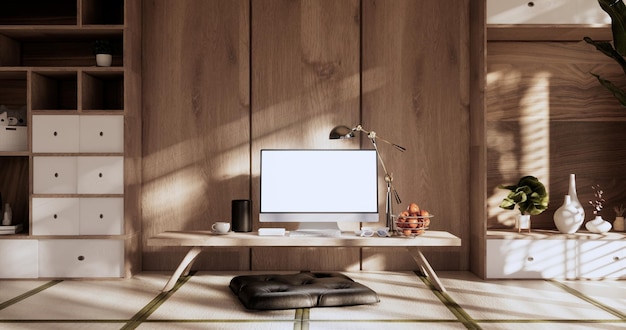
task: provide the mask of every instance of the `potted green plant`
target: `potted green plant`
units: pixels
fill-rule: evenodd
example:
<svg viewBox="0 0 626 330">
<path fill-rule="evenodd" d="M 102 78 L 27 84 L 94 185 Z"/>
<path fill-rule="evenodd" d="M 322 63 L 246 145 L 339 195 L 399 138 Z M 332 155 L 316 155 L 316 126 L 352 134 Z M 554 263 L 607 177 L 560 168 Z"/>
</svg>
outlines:
<svg viewBox="0 0 626 330">
<path fill-rule="evenodd" d="M 596 41 L 589 37 L 584 37 L 584 41 L 595 46 L 597 50 L 609 57 L 613 58 L 622 68 L 626 75 L 626 60 L 623 55 L 626 55 L 626 6 L 622 0 L 598 0 L 600 7 L 611 17 L 611 28 L 613 40 L 613 44 L 605 41 Z M 615 96 L 622 106 L 626 107 L 626 91 L 619 88 L 610 81 L 605 79 L 594 73 L 591 73 L 599 82 Z"/>
<path fill-rule="evenodd" d="M 530 233 L 530 216 L 540 214 L 548 208 L 549 198 L 546 188 L 535 176 L 523 176 L 516 185 L 500 185 L 499 188 L 506 189 L 511 191 L 503 200 L 498 207 L 509 210 L 513 210 L 516 206 L 520 212 L 520 216 L 515 223 L 519 231 L 526 228 Z"/>
<path fill-rule="evenodd" d="M 113 49 L 111 42 L 107 40 L 97 40 L 94 42 L 93 51 L 96 58 L 96 66 L 106 67 L 111 66 Z"/>
</svg>

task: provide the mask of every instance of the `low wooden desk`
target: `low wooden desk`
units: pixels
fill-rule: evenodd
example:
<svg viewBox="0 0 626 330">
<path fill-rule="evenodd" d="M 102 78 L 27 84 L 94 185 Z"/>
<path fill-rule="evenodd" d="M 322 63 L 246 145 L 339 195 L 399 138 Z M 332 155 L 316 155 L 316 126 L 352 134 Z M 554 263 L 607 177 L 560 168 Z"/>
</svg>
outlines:
<svg viewBox="0 0 626 330">
<path fill-rule="evenodd" d="M 421 272 L 430 277 L 435 287 L 440 291 L 446 291 L 438 277 L 420 250 L 419 247 L 447 246 L 461 246 L 461 239 L 447 232 L 439 231 L 428 231 L 424 234 L 414 238 L 392 237 L 360 237 L 351 232 L 344 232 L 341 237 L 319 237 L 259 236 L 257 232 L 243 233 L 232 232 L 225 235 L 216 235 L 208 231 L 168 231 L 148 239 L 147 246 L 186 246 L 191 247 L 163 289 L 164 292 L 172 289 L 180 276 L 188 274 L 195 260 L 205 247 L 337 247 L 405 247 L 417 264 Z"/>
</svg>

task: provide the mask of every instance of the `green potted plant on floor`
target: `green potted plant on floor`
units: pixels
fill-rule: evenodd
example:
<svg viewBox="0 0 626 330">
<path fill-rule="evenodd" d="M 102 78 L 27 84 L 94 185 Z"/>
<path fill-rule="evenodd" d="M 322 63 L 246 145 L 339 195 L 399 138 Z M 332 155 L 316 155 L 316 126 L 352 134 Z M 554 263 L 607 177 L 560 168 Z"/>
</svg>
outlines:
<svg viewBox="0 0 626 330">
<path fill-rule="evenodd" d="M 107 40 L 97 40 L 94 42 L 93 51 L 96 58 L 96 65 L 102 67 L 106 67 L 111 66 L 113 49 L 111 42 Z"/>
<path fill-rule="evenodd" d="M 516 220 L 516 226 L 519 231 L 526 228 L 530 233 L 530 216 L 540 214 L 548 208 L 549 197 L 545 187 L 535 176 L 525 176 L 520 179 L 516 185 L 500 185 L 498 188 L 510 190 L 510 193 L 504 199 L 498 207 L 509 210 L 513 210 L 516 206 L 520 212 L 520 216 Z"/>
</svg>

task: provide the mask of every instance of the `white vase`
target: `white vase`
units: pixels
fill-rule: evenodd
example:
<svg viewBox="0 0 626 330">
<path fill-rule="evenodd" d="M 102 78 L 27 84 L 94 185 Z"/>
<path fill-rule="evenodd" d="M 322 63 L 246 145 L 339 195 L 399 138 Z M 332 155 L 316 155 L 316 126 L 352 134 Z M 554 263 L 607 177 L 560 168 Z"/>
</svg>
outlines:
<svg viewBox="0 0 626 330">
<path fill-rule="evenodd" d="M 96 54 L 96 65 L 100 67 L 107 67 L 111 66 L 112 62 L 112 55 L 110 54 Z"/>
<path fill-rule="evenodd" d="M 528 230 L 528 232 L 530 232 L 531 222 L 530 215 L 526 214 L 524 215 L 519 215 L 517 219 L 516 220 L 516 227 L 519 233 L 522 230 Z"/>
<path fill-rule="evenodd" d="M 556 210 L 553 217 L 554 222 L 559 232 L 566 234 L 571 234 L 576 232 L 582 225 L 584 221 L 584 216 L 572 201 L 570 195 L 565 195 L 563 205 Z"/>
<path fill-rule="evenodd" d="M 596 215 L 596 216 L 593 220 L 589 221 L 584 225 L 587 229 L 587 230 L 593 233 L 604 233 L 608 232 L 611 228 L 612 226 L 610 222 L 604 220 L 601 216 L 602 215 Z"/>
<path fill-rule="evenodd" d="M 569 184 L 568 195 L 570 195 L 572 205 L 578 210 L 580 216 L 581 218 L 582 216 L 583 222 L 585 217 L 585 213 L 584 209 L 577 196 L 576 187 L 576 181 L 575 174 L 570 174 L 569 180 Z"/>
<path fill-rule="evenodd" d="M 625 221 L 624 217 L 620 216 L 618 217 L 616 217 L 614 223 L 613 222 L 613 227 L 614 231 L 616 231 L 623 232 L 625 227 Z"/>
</svg>

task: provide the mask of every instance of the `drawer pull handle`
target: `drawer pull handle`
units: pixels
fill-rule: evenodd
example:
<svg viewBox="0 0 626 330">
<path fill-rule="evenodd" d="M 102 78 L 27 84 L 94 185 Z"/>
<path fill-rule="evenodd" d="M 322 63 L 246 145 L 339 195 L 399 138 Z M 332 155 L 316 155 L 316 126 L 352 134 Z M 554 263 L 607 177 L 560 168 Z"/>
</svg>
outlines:
<svg viewBox="0 0 626 330">
<path fill-rule="evenodd" d="M 59 174 L 58 173 L 54 173 L 54 177 L 57 178 L 59 177 Z"/>
<path fill-rule="evenodd" d="M 616 256 L 614 257 L 613 258 L 614 261 L 619 261 L 620 259 L 620 257 L 618 256 Z"/>
<path fill-rule="evenodd" d="M 534 7 L 535 3 L 532 1 L 531 1 L 527 3 L 527 6 L 530 7 Z"/>
<path fill-rule="evenodd" d="M 103 174 L 101 173 L 100 172 L 98 176 L 101 178 L 103 177 Z"/>
<path fill-rule="evenodd" d="M 82 261 L 86 258 L 83 256 L 78 256 L 78 258 L 76 258 L 80 261 Z"/>
<path fill-rule="evenodd" d="M 104 134 L 102 131 L 99 133 L 99 137 L 100 135 L 101 137 L 105 135 Z"/>
<path fill-rule="evenodd" d="M 57 131 L 54 131 L 53 134 L 53 136 L 58 136 L 58 135 Z"/>
<path fill-rule="evenodd" d="M 53 219 L 57 219 L 58 218 L 57 214 L 54 214 L 53 217 Z"/>
<path fill-rule="evenodd" d="M 100 219 L 103 219 L 104 217 L 103 213 L 102 215 L 101 213 L 99 216 Z"/>
<path fill-rule="evenodd" d="M 529 257 L 526 259 L 530 262 L 534 261 L 534 258 L 533 257 Z"/>
</svg>

